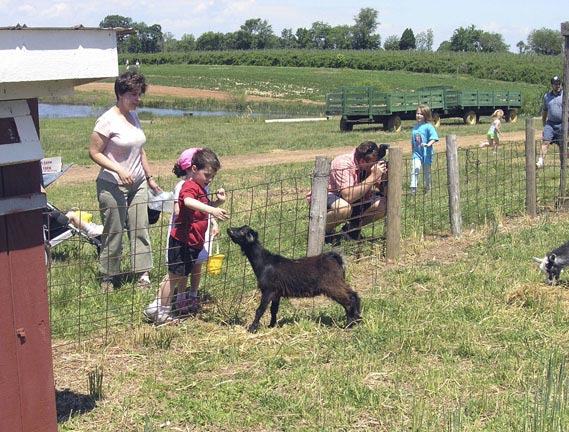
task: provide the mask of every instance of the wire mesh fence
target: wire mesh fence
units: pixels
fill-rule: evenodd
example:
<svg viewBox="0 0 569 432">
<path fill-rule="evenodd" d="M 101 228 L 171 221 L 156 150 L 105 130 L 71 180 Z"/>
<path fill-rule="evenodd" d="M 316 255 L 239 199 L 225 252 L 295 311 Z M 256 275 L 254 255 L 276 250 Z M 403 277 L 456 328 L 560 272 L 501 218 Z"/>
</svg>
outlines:
<svg viewBox="0 0 569 432">
<path fill-rule="evenodd" d="M 208 274 L 203 267 L 199 296 L 201 303 L 200 318 L 222 323 L 243 323 L 251 319 L 257 300 L 256 280 L 249 264 L 236 245 L 229 241 L 226 230 L 229 226 L 249 225 L 259 233 L 259 239 L 268 250 L 292 258 L 306 256 L 310 208 L 306 196 L 311 187 L 312 175 L 309 168 L 305 173 L 227 191 L 227 200 L 224 206 L 231 214 L 231 221 L 220 224 L 220 233 L 216 245 L 224 256 L 221 274 Z M 125 329 L 144 320 L 142 309 L 154 299 L 158 285 L 167 272 L 165 261 L 169 215 L 163 212 L 158 221 L 149 228 L 155 267 L 150 272 L 152 286 L 144 290 L 137 287 L 137 275 L 131 274 L 129 268 L 131 251 L 125 234 L 120 285 L 110 292 L 100 290 L 98 250 L 82 236 L 76 235 L 57 245 L 47 249 L 51 329 L 55 348 L 95 338 L 107 341 L 117 329 Z M 482 225 L 493 218 L 522 215 L 525 210 L 525 159 L 523 142 L 502 145 L 496 154 L 487 149 L 459 149 L 460 196 L 463 226 Z M 450 229 L 449 198 L 446 159 L 444 151 L 435 155 L 431 169 L 432 189 L 423 192 L 421 181 L 416 194 L 410 193 L 411 159 L 404 160 L 403 195 L 401 206 L 401 221 L 402 237 L 420 234 L 448 234 Z M 538 205 L 541 210 L 555 209 L 559 200 L 559 167 L 557 150 L 551 146 L 549 158 L 550 164 L 537 172 Z M 345 254 L 353 258 L 379 260 L 384 252 L 384 219 L 367 227 L 363 241 L 345 242 L 341 244 Z M 98 213 L 97 209 L 81 209 L 94 214 Z"/>
</svg>

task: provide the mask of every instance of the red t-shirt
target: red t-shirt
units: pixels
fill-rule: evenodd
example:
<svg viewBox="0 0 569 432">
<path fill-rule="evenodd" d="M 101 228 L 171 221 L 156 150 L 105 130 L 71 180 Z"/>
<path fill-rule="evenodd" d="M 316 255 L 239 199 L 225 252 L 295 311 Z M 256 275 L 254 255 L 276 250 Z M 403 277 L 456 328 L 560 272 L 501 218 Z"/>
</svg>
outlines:
<svg viewBox="0 0 569 432">
<path fill-rule="evenodd" d="M 208 222 L 209 215 L 203 212 L 197 211 L 187 208 L 184 204 L 184 199 L 188 197 L 192 198 L 209 205 L 210 203 L 207 193 L 203 188 L 191 179 L 187 179 L 183 185 L 179 195 L 178 202 L 180 211 L 174 222 L 174 226 L 171 231 L 170 235 L 180 242 L 188 244 L 192 249 L 199 250 L 203 249 Z"/>
</svg>

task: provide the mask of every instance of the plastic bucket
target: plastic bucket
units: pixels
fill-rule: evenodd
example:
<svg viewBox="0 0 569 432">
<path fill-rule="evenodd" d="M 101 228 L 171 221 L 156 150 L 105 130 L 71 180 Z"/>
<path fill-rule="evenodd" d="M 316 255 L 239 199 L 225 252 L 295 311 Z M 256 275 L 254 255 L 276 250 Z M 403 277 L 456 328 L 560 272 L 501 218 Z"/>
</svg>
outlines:
<svg viewBox="0 0 569 432">
<path fill-rule="evenodd" d="M 206 264 L 206 270 L 207 274 L 210 274 L 217 275 L 221 273 L 224 257 L 224 256 L 225 255 L 217 253 L 219 254 L 211 255 L 209 258 Z"/>
<path fill-rule="evenodd" d="M 92 220 L 93 215 L 90 213 L 83 211 L 79 211 L 78 213 L 81 220 L 87 223 L 90 223 Z"/>
</svg>

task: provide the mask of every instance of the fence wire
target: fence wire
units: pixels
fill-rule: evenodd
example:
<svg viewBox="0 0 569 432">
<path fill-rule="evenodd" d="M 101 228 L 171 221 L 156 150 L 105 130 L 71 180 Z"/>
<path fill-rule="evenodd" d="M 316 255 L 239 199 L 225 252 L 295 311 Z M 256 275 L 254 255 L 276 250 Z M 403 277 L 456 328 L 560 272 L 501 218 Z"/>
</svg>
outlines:
<svg viewBox="0 0 569 432">
<path fill-rule="evenodd" d="M 137 289 L 136 276 L 129 273 L 130 249 L 125 232 L 123 243 L 121 285 L 109 293 L 100 290 L 97 248 L 81 235 L 75 235 L 55 246 L 46 248 L 51 328 L 54 349 L 98 337 L 105 343 L 117 330 L 129 328 L 143 321 L 142 309 L 154 299 L 160 282 L 167 272 L 165 261 L 169 215 L 163 212 L 158 222 L 150 227 L 154 266 L 150 273 L 152 284 L 151 289 Z M 271 251 L 293 259 L 305 256 L 308 242 L 309 208 L 306 193 L 310 190 L 312 174 L 308 173 L 226 191 L 228 197 L 224 207 L 231 213 L 231 221 L 220 223 L 220 234 L 212 252 L 218 247 L 224 257 L 221 275 L 206 274 L 204 265 L 199 295 L 202 309 L 197 317 L 223 323 L 244 323 L 251 319 L 258 297 L 255 278 L 250 265 L 237 246 L 230 241 L 226 233 L 226 228 L 248 225 L 257 231 L 264 246 Z M 473 226 L 486 223 L 491 219 L 521 215 L 525 210 L 525 160 L 523 143 L 503 144 L 495 155 L 490 149 L 459 149 L 461 207 L 463 226 Z M 403 192 L 401 214 L 402 237 L 429 234 L 449 234 L 450 218 L 446 158 L 444 152 L 437 152 L 432 167 L 432 189 L 423 193 L 421 179 L 416 195 L 410 193 L 411 159 L 404 160 Z M 557 148 L 551 146 L 546 168 L 537 171 L 538 208 L 542 211 L 556 209 L 559 201 L 559 169 Z M 364 241 L 342 243 L 343 252 L 352 259 L 369 259 L 377 263 L 384 253 L 384 219 L 366 228 Z M 98 220 L 98 209 L 82 209 Z"/>
</svg>

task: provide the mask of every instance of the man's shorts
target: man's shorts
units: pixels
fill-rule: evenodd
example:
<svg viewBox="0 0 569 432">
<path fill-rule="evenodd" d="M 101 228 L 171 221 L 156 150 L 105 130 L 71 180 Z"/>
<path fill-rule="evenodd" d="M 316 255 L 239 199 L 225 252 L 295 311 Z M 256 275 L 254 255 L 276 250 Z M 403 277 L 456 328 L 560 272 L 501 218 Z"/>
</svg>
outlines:
<svg viewBox="0 0 569 432">
<path fill-rule="evenodd" d="M 179 241 L 171 236 L 169 237 L 167 255 L 168 253 L 168 270 L 169 272 L 178 276 L 188 276 L 191 272 L 192 266 L 199 256 L 200 250 L 193 249 L 185 243 Z"/>
<path fill-rule="evenodd" d="M 556 124 L 548 122 L 544 125 L 542 136 L 542 140 L 556 143 L 557 145 L 561 145 L 562 135 L 562 124 Z"/>
<path fill-rule="evenodd" d="M 356 216 L 361 215 L 371 207 L 376 202 L 381 199 L 385 199 L 382 194 L 378 190 L 374 190 L 370 199 L 358 201 L 352 204 L 352 217 Z M 333 205 L 338 199 L 343 199 L 339 194 L 328 193 L 327 198 L 327 210 L 331 210 Z"/>
</svg>

